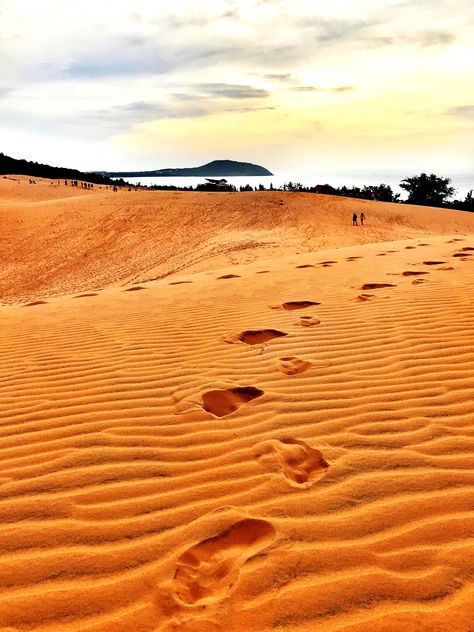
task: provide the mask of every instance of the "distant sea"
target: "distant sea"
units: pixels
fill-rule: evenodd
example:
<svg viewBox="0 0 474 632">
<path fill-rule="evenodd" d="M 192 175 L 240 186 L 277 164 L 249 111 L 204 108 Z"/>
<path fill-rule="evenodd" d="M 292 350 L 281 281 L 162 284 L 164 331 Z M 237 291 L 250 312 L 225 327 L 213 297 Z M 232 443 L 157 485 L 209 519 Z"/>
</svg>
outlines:
<svg viewBox="0 0 474 632">
<path fill-rule="evenodd" d="M 261 184 L 268 189 L 271 183 L 276 190 L 290 181 L 300 183 L 305 186 L 310 187 L 319 184 L 329 184 L 335 187 L 339 187 L 345 185 L 349 187 L 353 186 L 376 185 L 383 183 L 391 186 L 395 193 L 400 193 L 403 200 L 406 196 L 406 192 L 398 186 L 401 180 L 414 175 L 418 175 L 421 171 L 408 169 L 403 171 L 386 170 L 374 171 L 293 171 L 276 172 L 273 176 L 251 176 L 225 177 L 227 181 L 238 188 L 247 184 L 254 188 Z M 145 186 L 160 185 L 173 185 L 179 187 L 194 187 L 198 184 L 205 182 L 205 177 L 143 177 L 139 178 L 125 178 L 134 184 L 140 183 Z M 469 190 L 474 189 L 474 170 L 451 172 L 447 170 L 434 172 L 439 176 L 452 178 L 452 185 L 457 189 L 453 199 L 464 199 Z M 432 173 L 428 168 L 426 173 Z"/>
</svg>

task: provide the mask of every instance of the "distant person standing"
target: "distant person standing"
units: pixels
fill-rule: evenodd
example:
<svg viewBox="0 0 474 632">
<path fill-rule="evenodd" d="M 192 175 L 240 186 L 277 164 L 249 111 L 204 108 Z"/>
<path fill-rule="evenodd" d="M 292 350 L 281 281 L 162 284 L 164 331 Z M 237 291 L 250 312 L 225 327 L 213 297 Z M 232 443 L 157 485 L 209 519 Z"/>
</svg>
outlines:
<svg viewBox="0 0 474 632">
<path fill-rule="evenodd" d="M 361 225 L 364 225 L 365 216 L 363 211 L 362 213 L 361 211 L 360 218 Z"/>
<path fill-rule="evenodd" d="M 352 222 L 353 226 L 357 226 L 358 224 L 358 218 L 356 213 L 353 213 L 353 215 Z"/>
</svg>

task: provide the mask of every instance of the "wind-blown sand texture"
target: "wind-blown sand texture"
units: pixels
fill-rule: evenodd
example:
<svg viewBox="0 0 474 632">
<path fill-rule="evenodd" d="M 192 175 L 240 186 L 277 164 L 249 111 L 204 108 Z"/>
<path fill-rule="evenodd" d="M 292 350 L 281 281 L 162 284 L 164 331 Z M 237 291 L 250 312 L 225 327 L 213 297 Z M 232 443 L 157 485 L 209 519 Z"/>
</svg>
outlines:
<svg viewBox="0 0 474 632">
<path fill-rule="evenodd" d="M 0 631 L 139 632 L 295 632 L 474 632 L 474 311 L 474 214 L 292 193 L 218 194 L 85 190 L 0 179 L 0 350 Z M 367 226 L 351 227 L 352 210 L 365 210 Z"/>
</svg>

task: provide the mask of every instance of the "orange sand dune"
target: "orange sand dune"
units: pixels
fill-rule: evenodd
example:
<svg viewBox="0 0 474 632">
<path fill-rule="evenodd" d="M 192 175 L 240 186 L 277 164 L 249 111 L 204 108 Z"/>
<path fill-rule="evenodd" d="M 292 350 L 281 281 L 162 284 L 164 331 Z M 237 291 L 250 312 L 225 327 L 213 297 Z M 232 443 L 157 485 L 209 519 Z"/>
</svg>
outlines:
<svg viewBox="0 0 474 632">
<path fill-rule="evenodd" d="M 176 273 L 214 269 L 235 263 L 246 263 L 277 256 L 359 244 L 398 240 L 442 234 L 461 235 L 474 231 L 474 215 L 464 212 L 364 201 L 323 195 L 262 192 L 245 194 L 131 191 L 114 192 L 96 187 L 92 190 L 53 185 L 47 180 L 29 186 L 27 177 L 18 177 L 19 183 L 0 178 L 0 220 L 2 228 L 0 240 L 0 297 L 5 301 L 93 290 L 111 285 L 162 278 Z M 367 220 L 364 228 L 352 226 L 352 212 L 366 211 Z"/>
<path fill-rule="evenodd" d="M 474 628 L 474 311 L 474 216 L 458 212 L 364 202 L 369 225 L 352 229 L 350 214 L 361 202 L 317 196 L 273 194 L 210 195 L 88 191 L 75 194 L 37 183 L 38 201 L 24 183 L 25 201 L 4 192 L 9 185 L 0 180 L 2 231 L 2 299 L 0 310 L 0 630 L 55 632 L 318 632 L 472 632 Z M 145 280 L 182 269 L 183 273 L 151 281 Z"/>
</svg>

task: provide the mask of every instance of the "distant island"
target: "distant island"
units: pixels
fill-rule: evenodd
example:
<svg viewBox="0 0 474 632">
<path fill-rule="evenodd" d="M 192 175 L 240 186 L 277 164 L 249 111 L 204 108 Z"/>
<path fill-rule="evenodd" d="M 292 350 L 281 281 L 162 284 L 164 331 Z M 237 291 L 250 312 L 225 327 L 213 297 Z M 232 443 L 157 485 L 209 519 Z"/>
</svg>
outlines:
<svg viewBox="0 0 474 632">
<path fill-rule="evenodd" d="M 103 171 L 97 172 L 104 176 L 121 178 L 126 177 L 197 177 L 217 176 L 219 177 L 230 176 L 272 176 L 273 174 L 264 167 L 250 163 L 228 160 L 215 160 L 204 165 L 190 168 L 169 168 L 150 171 L 145 171 L 107 172 Z"/>
</svg>

